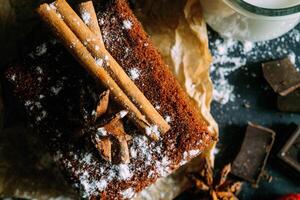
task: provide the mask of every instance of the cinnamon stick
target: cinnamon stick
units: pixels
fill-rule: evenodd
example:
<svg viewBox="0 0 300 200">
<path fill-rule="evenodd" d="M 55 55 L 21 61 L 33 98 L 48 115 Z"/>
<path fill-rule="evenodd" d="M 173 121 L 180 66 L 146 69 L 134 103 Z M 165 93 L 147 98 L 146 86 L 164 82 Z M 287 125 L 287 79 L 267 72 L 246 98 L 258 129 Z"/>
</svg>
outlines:
<svg viewBox="0 0 300 200">
<path fill-rule="evenodd" d="M 91 0 L 87 1 L 78 3 L 78 9 L 81 15 L 81 17 L 85 23 L 93 33 L 97 35 L 102 44 L 104 45 L 102 37 L 101 32 L 97 18 L 93 3 Z M 85 21 L 84 18 L 87 18 Z"/>
<path fill-rule="evenodd" d="M 140 109 L 145 116 L 147 120 L 149 120 L 152 125 L 156 125 L 159 129 L 162 134 L 166 133 L 170 128 L 169 124 L 163 118 L 139 89 L 127 75 L 123 69 L 110 54 L 105 48 L 102 44 L 98 37 L 89 29 L 75 12 L 69 5 L 65 0 L 57 0 L 55 3 L 57 10 L 61 15 L 63 19 L 69 27 L 86 47 L 91 53 L 94 57 L 98 58 L 103 59 L 107 62 L 107 66 L 112 73 L 113 78 L 115 78 L 122 88 L 133 101 L 137 103 Z"/>
<path fill-rule="evenodd" d="M 78 61 L 84 67 L 97 79 L 106 87 L 110 90 L 115 100 L 128 110 L 132 114 L 128 116 L 136 123 L 136 124 L 145 129 L 150 125 L 145 119 L 144 117 L 136 107 L 126 95 L 104 69 L 103 67 L 99 66 L 94 58 L 65 23 L 62 19 L 48 4 L 45 3 L 40 5 L 37 11 L 41 17 L 50 27 L 53 31 L 61 40 L 66 48 Z M 158 138 L 153 137 L 154 140 Z"/>
</svg>

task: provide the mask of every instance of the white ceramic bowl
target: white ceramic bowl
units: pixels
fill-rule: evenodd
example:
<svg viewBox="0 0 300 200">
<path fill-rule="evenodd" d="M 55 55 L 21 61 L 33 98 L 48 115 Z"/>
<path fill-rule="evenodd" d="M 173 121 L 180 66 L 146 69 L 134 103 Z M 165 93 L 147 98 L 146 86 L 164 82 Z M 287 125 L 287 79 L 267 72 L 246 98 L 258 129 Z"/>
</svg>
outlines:
<svg viewBox="0 0 300 200">
<path fill-rule="evenodd" d="M 300 0 L 289 0 L 294 4 L 286 7 L 276 8 L 271 8 L 259 7 L 247 2 L 256 1 L 252 0 L 200 0 L 206 22 L 216 31 L 220 34 L 225 37 L 235 38 L 242 41 L 258 41 L 269 40 L 280 36 L 287 32 L 297 25 L 300 21 Z M 268 0 L 271 1 L 280 1 L 278 0 Z"/>
</svg>

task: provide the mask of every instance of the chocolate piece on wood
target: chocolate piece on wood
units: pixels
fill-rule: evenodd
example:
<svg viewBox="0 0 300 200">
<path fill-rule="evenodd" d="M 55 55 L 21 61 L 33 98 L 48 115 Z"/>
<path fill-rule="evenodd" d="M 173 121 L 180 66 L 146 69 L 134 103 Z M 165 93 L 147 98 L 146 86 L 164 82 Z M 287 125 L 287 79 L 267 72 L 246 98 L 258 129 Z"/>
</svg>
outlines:
<svg viewBox="0 0 300 200">
<path fill-rule="evenodd" d="M 285 59 L 267 62 L 262 64 L 263 73 L 265 78 L 275 92 L 279 93 L 281 96 L 285 96 L 300 87 L 300 74 L 296 69 L 295 67 L 288 58 L 285 58 Z"/>
<path fill-rule="evenodd" d="M 297 90 L 291 93 L 286 96 L 282 96 L 278 95 L 277 100 L 277 106 L 280 111 L 293 112 L 300 112 L 300 89 Z"/>
<path fill-rule="evenodd" d="M 297 175 L 300 175 L 300 126 L 298 125 L 296 129 L 279 152 L 277 156 L 288 166 L 296 171 Z"/>
<path fill-rule="evenodd" d="M 263 172 L 275 138 L 275 132 L 270 129 L 257 125 L 249 123 L 245 134 L 244 140 L 241 147 L 240 151 L 234 161 L 232 167 L 231 173 L 236 176 L 241 178 L 254 184 L 258 184 Z"/>
</svg>

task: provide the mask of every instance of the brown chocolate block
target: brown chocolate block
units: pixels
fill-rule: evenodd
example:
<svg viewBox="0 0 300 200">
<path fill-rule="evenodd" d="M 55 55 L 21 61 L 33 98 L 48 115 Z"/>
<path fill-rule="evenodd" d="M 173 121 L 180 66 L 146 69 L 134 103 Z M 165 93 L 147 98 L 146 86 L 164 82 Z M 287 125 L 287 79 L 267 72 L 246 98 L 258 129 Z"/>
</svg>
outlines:
<svg viewBox="0 0 300 200">
<path fill-rule="evenodd" d="M 300 175 L 300 127 L 299 124 L 294 132 L 280 151 L 277 156 L 288 166 L 296 170 L 297 174 Z"/>
<path fill-rule="evenodd" d="M 249 123 L 246 131 L 244 140 L 239 153 L 238 154 L 233 163 L 231 173 L 236 176 L 246 180 L 254 184 L 258 184 L 261 177 L 267 161 L 268 157 L 274 141 L 275 136 L 275 132 L 270 129 L 257 125 Z"/>
<path fill-rule="evenodd" d="M 297 90 L 285 96 L 282 96 L 278 95 L 277 100 L 277 106 L 280 111 L 295 112 L 300 112 L 300 89 Z"/>
<path fill-rule="evenodd" d="M 265 78 L 275 92 L 279 93 L 281 96 L 285 96 L 300 87 L 300 74 L 288 58 L 285 58 L 285 59 L 267 62 L 262 64 L 263 73 Z"/>
</svg>

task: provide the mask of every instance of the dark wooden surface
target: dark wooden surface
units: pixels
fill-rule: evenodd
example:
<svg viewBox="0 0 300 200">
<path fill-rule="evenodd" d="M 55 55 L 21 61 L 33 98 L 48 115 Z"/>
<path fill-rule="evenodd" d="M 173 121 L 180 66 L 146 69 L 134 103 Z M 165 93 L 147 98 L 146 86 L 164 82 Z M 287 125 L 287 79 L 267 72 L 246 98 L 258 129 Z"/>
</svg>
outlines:
<svg viewBox="0 0 300 200">
<path fill-rule="evenodd" d="M 262 62 L 270 60 L 283 58 L 291 52 L 294 52 L 296 56 L 296 66 L 300 70 L 300 42 L 295 42 L 297 35 L 290 32 L 280 38 L 266 42 L 259 46 L 255 45 L 252 53 L 243 53 L 237 48 L 235 53 L 247 59 L 246 65 L 233 72 L 228 77 L 229 82 L 235 86 L 234 93 L 237 95 L 235 101 L 222 105 L 217 102 L 212 102 L 212 113 L 219 125 L 220 131 L 220 141 L 217 146 L 220 151 L 216 156 L 216 169 L 220 168 L 225 164 L 233 161 L 239 149 L 243 139 L 247 124 L 250 121 L 273 129 L 276 133 L 275 143 L 268 161 L 266 172 L 273 178 L 270 183 L 266 180 L 262 180 L 256 189 L 249 184 L 245 184 L 240 195 L 240 199 L 275 199 L 280 195 L 297 192 L 300 193 L 300 178 L 296 176 L 291 171 L 282 166 L 276 154 L 289 136 L 295 127 L 290 123 L 295 123 L 300 124 L 300 113 L 284 113 L 279 111 L 276 107 L 276 96 L 271 88 L 263 77 L 261 66 Z M 220 38 L 217 33 L 209 29 L 211 42 Z M 300 24 L 293 30 L 296 34 L 300 29 Z M 210 45 L 212 52 L 217 46 Z M 245 103 L 251 107 L 246 108 Z M 267 51 L 273 51 L 269 55 Z M 277 50 L 280 46 L 280 51 Z"/>
</svg>

